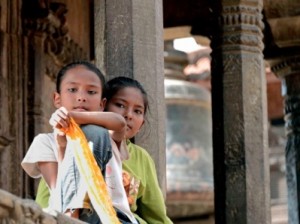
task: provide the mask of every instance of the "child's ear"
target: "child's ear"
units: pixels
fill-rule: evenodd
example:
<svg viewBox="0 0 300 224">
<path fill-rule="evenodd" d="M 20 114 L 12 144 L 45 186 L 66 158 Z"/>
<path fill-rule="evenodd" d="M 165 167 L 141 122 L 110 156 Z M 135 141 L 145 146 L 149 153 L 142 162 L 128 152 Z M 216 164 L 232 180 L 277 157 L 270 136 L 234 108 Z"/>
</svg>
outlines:
<svg viewBox="0 0 300 224">
<path fill-rule="evenodd" d="M 61 101 L 60 94 L 56 92 L 54 92 L 53 97 L 53 101 L 54 105 L 56 108 L 60 108 L 61 106 Z"/>
<path fill-rule="evenodd" d="M 145 119 L 144 119 L 139 129 L 141 129 L 143 126 L 145 122 Z"/>
<path fill-rule="evenodd" d="M 100 108 L 103 112 L 105 109 L 105 107 L 107 100 L 108 99 L 104 98 L 100 101 Z"/>
<path fill-rule="evenodd" d="M 137 133 L 140 132 L 140 131 L 145 123 L 145 119 L 144 119 L 137 132 Z M 133 136 L 133 138 L 134 138 L 134 137 Z"/>
</svg>

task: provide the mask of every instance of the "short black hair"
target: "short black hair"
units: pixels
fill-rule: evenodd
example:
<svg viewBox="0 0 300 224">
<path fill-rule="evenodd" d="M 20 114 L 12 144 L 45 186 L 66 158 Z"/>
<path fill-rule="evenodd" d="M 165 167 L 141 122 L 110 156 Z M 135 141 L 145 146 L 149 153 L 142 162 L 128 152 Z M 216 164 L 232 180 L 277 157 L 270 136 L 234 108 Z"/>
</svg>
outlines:
<svg viewBox="0 0 300 224">
<path fill-rule="evenodd" d="M 78 66 L 83 66 L 89 70 L 93 72 L 99 77 L 102 87 L 102 91 L 104 90 L 105 86 L 105 78 L 103 74 L 95 65 L 90 62 L 86 61 L 76 61 L 71 63 L 70 63 L 61 68 L 62 69 L 58 72 L 56 80 L 56 89 L 57 93 L 60 93 L 60 86 L 63 78 L 66 72 L 71 69 Z"/>
</svg>

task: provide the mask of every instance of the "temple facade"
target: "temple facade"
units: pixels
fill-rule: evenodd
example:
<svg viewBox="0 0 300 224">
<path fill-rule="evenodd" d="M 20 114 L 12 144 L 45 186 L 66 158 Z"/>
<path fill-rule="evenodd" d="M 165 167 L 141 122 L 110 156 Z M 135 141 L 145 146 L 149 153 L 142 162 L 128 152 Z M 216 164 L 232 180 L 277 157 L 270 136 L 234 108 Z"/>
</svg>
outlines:
<svg viewBox="0 0 300 224">
<path fill-rule="evenodd" d="M 289 223 L 300 223 L 298 183 L 299 177 L 298 127 L 300 81 L 298 60 L 300 37 L 299 13 L 300 3 L 290 0 L 195 0 L 187 1 L 175 0 L 127 1 L 111 0 L 107 1 L 101 0 L 1 0 L 0 7 L 1 34 L 0 89 L 0 189 L 21 198 L 34 198 L 37 182 L 28 177 L 22 170 L 20 163 L 34 136 L 41 132 L 49 131 L 48 119 L 53 109 L 51 95 L 54 90 L 56 74 L 63 65 L 75 60 L 90 60 L 105 72 L 107 79 L 121 75 L 132 77 L 143 83 L 150 97 L 151 113 L 144 128 L 147 132 L 147 137 L 141 133 L 135 141 L 148 149 L 155 162 L 161 187 L 166 193 L 166 128 L 165 122 L 166 112 L 164 90 L 164 41 L 186 36 L 194 36 L 199 42 L 209 40 L 211 61 L 211 85 L 212 131 L 215 219 L 215 223 L 271 223 L 270 214 L 270 181 L 268 141 L 268 114 L 266 90 L 266 63 L 283 82 L 284 110 L 287 132 L 286 161 L 289 213 Z M 16 211 L 12 203 L 5 203 L 0 200 L 0 219 L 17 220 L 21 215 L 10 216 Z M 177 32 L 171 29 L 178 27 Z"/>
</svg>

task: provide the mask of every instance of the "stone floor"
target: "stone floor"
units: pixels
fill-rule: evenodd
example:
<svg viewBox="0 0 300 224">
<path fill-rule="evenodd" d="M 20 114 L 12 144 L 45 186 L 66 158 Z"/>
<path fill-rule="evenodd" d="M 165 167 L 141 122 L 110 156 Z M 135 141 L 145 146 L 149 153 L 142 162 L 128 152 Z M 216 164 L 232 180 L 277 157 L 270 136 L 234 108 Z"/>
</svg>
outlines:
<svg viewBox="0 0 300 224">
<path fill-rule="evenodd" d="M 271 210 L 272 224 L 288 224 L 288 220 L 287 205 L 285 204 L 280 204 L 278 205 L 273 205 L 271 208 Z M 174 224 L 214 224 L 214 217 L 212 216 L 205 216 L 203 217 L 186 219 L 174 220 Z"/>
<path fill-rule="evenodd" d="M 214 224 L 214 217 L 212 216 L 209 216 L 205 217 L 201 217 L 193 219 L 184 220 L 184 219 L 179 220 L 175 220 L 174 223 L 175 224 Z"/>
</svg>

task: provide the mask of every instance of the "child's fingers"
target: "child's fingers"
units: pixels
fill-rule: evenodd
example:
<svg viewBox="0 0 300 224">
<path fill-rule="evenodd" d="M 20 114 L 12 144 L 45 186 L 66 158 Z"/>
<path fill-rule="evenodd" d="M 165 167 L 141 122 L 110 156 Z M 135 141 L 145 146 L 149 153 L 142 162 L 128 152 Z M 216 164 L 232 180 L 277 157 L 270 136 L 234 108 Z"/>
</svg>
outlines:
<svg viewBox="0 0 300 224">
<path fill-rule="evenodd" d="M 63 127 L 64 123 L 63 125 L 63 120 L 57 113 L 53 113 L 55 114 L 52 114 L 50 119 L 49 121 L 50 125 L 54 127 L 55 128 L 59 128 Z"/>
<path fill-rule="evenodd" d="M 67 120 L 66 120 L 63 118 L 59 117 L 55 117 L 54 120 L 54 127 L 59 128 L 66 128 L 68 127 L 68 123 Z"/>
<path fill-rule="evenodd" d="M 58 109 L 55 113 L 61 118 L 65 120 L 69 119 L 68 118 L 68 111 L 63 107 L 62 107 Z"/>
<path fill-rule="evenodd" d="M 60 107 L 59 110 L 67 116 L 68 114 L 68 112 L 66 108 L 64 107 Z"/>
<path fill-rule="evenodd" d="M 62 107 L 59 110 L 58 116 L 59 115 L 61 119 L 60 121 L 60 125 L 65 128 L 67 128 L 69 125 L 69 114 L 66 108 Z"/>
<path fill-rule="evenodd" d="M 56 128 L 54 128 L 54 133 L 59 136 L 65 136 L 65 133 L 62 131 Z"/>
<path fill-rule="evenodd" d="M 53 113 L 49 121 L 50 125 L 56 128 L 67 128 L 69 125 L 69 118 L 65 111 L 60 109 L 56 110 L 57 111 Z"/>
<path fill-rule="evenodd" d="M 66 128 L 69 126 L 69 118 L 68 114 L 64 113 L 66 112 L 62 110 L 59 110 L 57 114 L 56 119 L 57 120 L 61 127 Z"/>
</svg>

